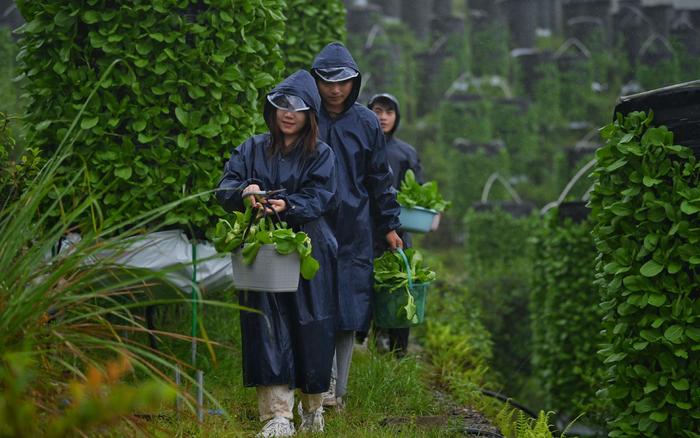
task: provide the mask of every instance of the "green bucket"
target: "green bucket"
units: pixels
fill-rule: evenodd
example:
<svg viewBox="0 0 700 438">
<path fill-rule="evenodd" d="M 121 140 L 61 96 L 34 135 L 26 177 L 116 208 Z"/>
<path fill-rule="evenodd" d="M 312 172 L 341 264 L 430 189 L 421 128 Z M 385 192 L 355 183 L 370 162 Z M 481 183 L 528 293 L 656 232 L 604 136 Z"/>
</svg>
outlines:
<svg viewBox="0 0 700 438">
<path fill-rule="evenodd" d="M 372 299 L 373 303 L 374 322 L 377 327 L 384 328 L 403 328 L 418 325 L 424 322 L 427 290 L 430 283 L 422 283 L 414 284 L 411 277 L 410 266 L 406 257 L 402 250 L 398 250 L 402 257 L 406 266 L 408 275 L 408 291 L 415 301 L 417 322 L 407 319 L 404 307 L 407 301 L 406 290 L 404 289 L 395 290 L 391 292 L 384 288 L 375 288 Z"/>
<path fill-rule="evenodd" d="M 414 326 L 423 323 L 425 318 L 425 310 L 427 290 L 430 283 L 415 284 L 409 290 L 415 301 L 416 309 L 417 322 L 414 323 L 406 318 L 406 313 L 403 307 L 406 303 L 406 294 L 405 290 L 397 290 L 390 292 L 383 289 L 375 290 L 373 296 L 373 303 L 374 319 L 375 325 L 381 328 L 401 328 Z"/>
</svg>

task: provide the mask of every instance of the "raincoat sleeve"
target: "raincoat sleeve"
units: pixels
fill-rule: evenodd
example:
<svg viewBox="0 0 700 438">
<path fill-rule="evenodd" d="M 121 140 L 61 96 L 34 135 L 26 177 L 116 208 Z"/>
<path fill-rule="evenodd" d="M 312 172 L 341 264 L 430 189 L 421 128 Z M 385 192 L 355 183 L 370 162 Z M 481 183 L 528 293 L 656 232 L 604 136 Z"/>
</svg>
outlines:
<svg viewBox="0 0 700 438">
<path fill-rule="evenodd" d="M 413 150 L 411 156 L 411 168 L 415 175 L 416 180 L 420 185 L 425 183 L 422 166 L 418 155 L 417 151 Z"/>
<path fill-rule="evenodd" d="M 251 184 L 258 184 L 264 190 L 261 181 L 251 177 L 252 171 L 252 160 L 250 156 L 252 148 L 256 146 L 253 141 L 249 139 L 233 151 L 231 157 L 227 162 L 224 168 L 224 174 L 219 182 L 216 198 L 226 211 L 243 210 L 244 208 L 242 196 L 242 190 Z"/>
<path fill-rule="evenodd" d="M 376 231 L 385 234 L 400 227 L 399 217 L 400 209 L 396 196 L 396 191 L 392 186 L 392 174 L 387 161 L 387 156 L 385 138 L 377 119 L 375 121 L 370 138 L 372 144 L 371 153 L 366 165 L 364 183 L 369 195 L 372 215 Z"/>
<path fill-rule="evenodd" d="M 301 225 L 321 217 L 333 207 L 337 181 L 334 155 L 330 147 L 324 147 L 311 165 L 305 175 L 299 191 L 288 195 L 284 198 L 287 203 L 287 209 L 284 215 L 285 220 L 296 225 Z"/>
</svg>

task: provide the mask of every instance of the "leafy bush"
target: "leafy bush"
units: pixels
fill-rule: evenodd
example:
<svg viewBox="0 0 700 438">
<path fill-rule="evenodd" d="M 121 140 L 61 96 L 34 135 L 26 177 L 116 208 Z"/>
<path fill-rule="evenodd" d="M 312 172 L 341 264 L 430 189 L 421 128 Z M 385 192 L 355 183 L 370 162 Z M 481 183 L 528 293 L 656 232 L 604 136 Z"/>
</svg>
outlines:
<svg viewBox="0 0 700 438">
<path fill-rule="evenodd" d="M 603 294 L 602 308 L 605 312 L 603 323 L 606 345 L 600 352 L 607 367 L 607 386 L 598 394 L 612 400 L 617 415 L 611 422 L 611 437 L 655 436 L 697 437 L 700 429 L 700 387 L 695 383 L 700 372 L 700 296 L 700 227 L 700 166 L 690 150 L 673 144 L 673 134 L 664 127 L 651 127 L 653 114 L 634 112 L 625 117 L 618 115 L 615 121 L 601 130 L 606 143 L 597 153 L 598 163 L 593 175 L 597 180 L 591 199 L 592 215 L 596 222 L 593 233 L 599 254 L 596 263 L 598 282 Z"/>
<path fill-rule="evenodd" d="M 284 12 L 286 19 L 284 36 L 280 43 L 287 76 L 299 69 L 309 69 L 315 56 L 326 44 L 336 41 L 344 41 L 346 32 L 345 25 L 345 10 L 342 0 L 330 0 L 319 3 L 307 0 L 285 0 L 286 5 Z"/>
<path fill-rule="evenodd" d="M 585 412 L 587 417 L 597 417 L 600 421 L 601 403 L 595 394 L 602 384 L 602 364 L 596 356 L 596 352 L 603 340 L 600 334 L 602 319 L 602 311 L 598 305 L 600 301 L 598 289 L 594 286 L 596 250 L 590 232 L 592 225 L 588 220 L 576 224 L 570 219 L 560 219 L 555 209 L 550 211 L 534 242 L 534 271 L 530 307 L 532 326 L 533 369 L 545 393 L 547 408 L 563 414 L 574 415 Z"/>
<path fill-rule="evenodd" d="M 19 197 L 31 181 L 38 173 L 40 168 L 44 162 L 41 158 L 38 149 L 34 148 L 28 148 L 22 152 L 18 152 L 16 143 L 9 125 L 14 120 L 0 112 L 0 210 L 2 210 Z M 18 159 L 14 159 L 15 155 L 19 155 Z"/>
<path fill-rule="evenodd" d="M 30 100 L 28 121 L 36 130 L 32 145 L 49 152 L 54 150 L 98 78 L 115 60 L 119 60 L 111 77 L 104 82 L 80 122 L 81 134 L 75 146 L 76 153 L 63 164 L 57 187 L 66 188 L 76 169 L 89 168 L 82 180 L 70 189 L 75 200 L 84 192 L 95 193 L 104 217 L 119 222 L 186 196 L 212 189 L 220 176 L 222 165 L 231 149 L 262 126 L 259 104 L 262 91 L 270 88 L 284 71 L 279 43 L 285 36 L 283 0 L 238 2 L 234 10 L 230 1 L 216 0 L 192 3 L 173 0 L 146 1 L 140 0 L 125 5 L 101 0 L 87 3 L 75 0 L 62 2 L 25 0 L 17 2 L 27 22 L 22 28 L 20 70 L 25 79 Z M 165 222 L 205 229 L 210 226 L 210 218 L 224 211 L 206 195 L 182 204 L 166 214 Z M 66 210 L 74 208 L 67 196 Z"/>
<path fill-rule="evenodd" d="M 70 185 L 57 190 L 56 179 L 61 165 L 71 154 L 70 129 L 58 148 L 27 187 L 0 210 L 0 271 L 4 274 L 0 286 L 0 412 L 0 436 L 49 436 L 86 435 L 87 431 L 130 418 L 138 410 L 151 409 L 170 399 L 174 392 L 163 371 L 170 375 L 178 359 L 146 347 L 137 338 L 146 331 L 134 309 L 154 303 L 149 285 L 166 284 L 164 273 L 130 270 L 114 265 L 122 240 L 133 236 L 143 223 L 159 219 L 173 204 L 142 215 L 130 223 L 122 223 L 103 230 L 88 229 L 80 241 L 48 260 L 47 255 L 57 253 L 57 242 L 70 231 L 68 224 L 94 209 L 94 199 L 86 192 L 75 210 L 65 212 L 65 222 L 48 223 L 54 210 L 60 210 L 62 197 L 74 191 Z M 138 387 L 119 383 L 119 378 L 128 374 L 143 377 Z M 83 175 L 77 172 L 70 183 L 77 184 Z M 56 195 L 55 202 L 45 202 L 51 193 Z M 113 364 L 113 353 L 123 359 Z M 71 126 L 76 127 L 77 116 Z"/>
<path fill-rule="evenodd" d="M 536 222 L 533 218 L 515 218 L 499 209 L 491 212 L 471 212 L 466 216 L 464 224 L 467 235 L 465 240 L 466 260 L 469 276 L 467 280 L 467 286 L 473 296 L 483 310 L 481 320 L 488 331 L 492 334 L 494 359 L 492 368 L 505 376 L 508 391 L 517 390 L 521 377 L 529 375 L 530 339 L 530 318 L 528 309 L 532 266 L 531 244 L 528 239 L 534 234 Z M 510 392 L 509 395 L 518 396 Z"/>
<path fill-rule="evenodd" d="M 0 64 L 0 112 L 10 113 L 14 113 L 18 112 L 18 85 L 13 81 L 15 74 L 15 59 L 17 52 L 17 44 L 13 41 L 9 27 L 0 26 L 0 60 L 2 60 Z"/>
</svg>

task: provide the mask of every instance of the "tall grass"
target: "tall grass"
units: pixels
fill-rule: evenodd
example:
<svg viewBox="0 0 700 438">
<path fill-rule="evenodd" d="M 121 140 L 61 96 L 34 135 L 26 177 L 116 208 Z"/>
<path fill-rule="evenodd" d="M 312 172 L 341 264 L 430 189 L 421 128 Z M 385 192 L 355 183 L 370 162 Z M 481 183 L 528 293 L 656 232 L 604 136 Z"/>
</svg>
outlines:
<svg viewBox="0 0 700 438">
<path fill-rule="evenodd" d="M 106 71 L 70 127 L 61 144 L 40 170 L 26 185 L 26 189 L 0 210 L 0 390 L 0 436 L 64 436 L 69 433 L 92 434 L 108 431 L 95 428 L 119 419 L 136 428 L 135 412 L 157 409 L 175 394 L 170 377 L 176 364 L 187 367 L 176 358 L 152 349 L 145 344 L 147 330 L 139 310 L 148 305 L 166 302 L 184 302 L 186 298 L 173 294 L 169 300 L 156 299 L 153 292 L 155 287 L 168 289 L 165 272 L 126 269 L 115 263 L 124 250 L 124 243 L 136 238 L 145 225 L 154 223 L 176 205 L 193 197 L 167 205 L 123 223 L 114 224 L 103 218 L 94 194 L 86 193 L 69 212 L 63 208 L 65 198 L 85 172 L 76 172 L 67 184 L 55 185 L 60 166 L 72 153 L 74 143 L 81 133 L 75 129 L 83 112 L 104 79 L 109 75 L 118 59 Z M 59 253 L 59 243 L 82 217 L 92 218 L 92 227 L 81 230 L 82 239 Z M 187 336 L 159 331 L 159 335 L 188 340 Z M 138 388 L 124 382 L 139 380 Z"/>
</svg>

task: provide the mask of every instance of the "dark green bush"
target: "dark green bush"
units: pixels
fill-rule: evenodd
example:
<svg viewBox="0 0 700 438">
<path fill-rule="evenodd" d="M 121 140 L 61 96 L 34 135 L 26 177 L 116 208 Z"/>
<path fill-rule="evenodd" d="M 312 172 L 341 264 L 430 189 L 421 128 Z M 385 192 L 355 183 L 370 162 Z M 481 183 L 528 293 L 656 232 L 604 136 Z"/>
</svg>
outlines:
<svg viewBox="0 0 700 438">
<path fill-rule="evenodd" d="M 228 2 L 223 0 L 183 1 L 179 0 L 135 1 L 123 6 L 102 0 L 73 1 L 18 1 L 27 22 L 22 31 L 20 64 L 30 98 L 28 121 L 36 127 L 32 144 L 49 152 L 55 148 L 100 75 L 116 60 L 120 60 L 93 99 L 80 123 L 81 134 L 75 145 L 76 154 L 64 165 L 63 174 L 69 178 L 77 168 L 87 168 L 87 176 L 74 191 L 93 193 L 98 199 L 104 217 L 117 222 L 186 196 L 214 189 L 231 149 L 263 127 L 260 108 L 262 96 L 282 77 L 285 68 L 280 43 L 289 43 L 288 61 L 294 66 L 308 66 L 315 52 L 327 40 L 342 36 L 342 5 L 334 1 L 328 11 L 315 7 L 313 2 L 292 2 L 290 10 L 284 0 Z M 223 212 L 209 193 L 177 207 L 166 215 L 165 223 L 206 230 L 214 216 Z M 286 28 L 284 13 L 296 18 Z"/>
<path fill-rule="evenodd" d="M 39 150 L 35 148 L 28 148 L 23 151 L 17 150 L 17 146 L 14 134 L 11 128 L 15 120 L 0 112 L 0 212 L 7 207 L 20 196 L 30 182 L 32 178 L 36 176 L 44 162 L 40 155 Z"/>
<path fill-rule="evenodd" d="M 532 253 L 529 238 L 533 235 L 537 222 L 534 218 L 516 218 L 498 208 L 491 212 L 470 212 L 466 217 L 464 223 L 466 235 L 465 243 L 467 274 L 467 288 L 483 310 L 481 318 L 483 324 L 492 335 L 493 345 L 493 355 L 492 368 L 503 376 L 509 395 L 514 395 L 513 391 L 518 391 L 524 377 L 530 373 L 530 342 L 531 338 L 529 312 L 530 278 L 532 270 Z"/>
<path fill-rule="evenodd" d="M 700 371 L 700 219 L 700 166 L 690 150 L 673 144 L 673 134 L 664 127 L 651 127 L 652 117 L 641 112 L 634 112 L 625 117 L 618 115 L 616 121 L 601 130 L 607 144 L 597 151 L 598 164 L 593 174 L 597 182 L 591 198 L 592 214 L 595 223 L 593 233 L 599 254 L 596 266 L 598 281 L 603 297 L 605 347 L 600 351 L 606 367 L 607 377 L 606 386 L 598 395 L 612 400 L 616 416 L 611 423 L 611 437 L 697 437 L 700 429 L 700 387 L 696 384 Z"/>
<path fill-rule="evenodd" d="M 285 21 L 285 32 L 280 44 L 286 70 L 286 74 L 290 74 L 299 69 L 309 69 L 316 54 L 327 44 L 334 41 L 344 41 L 346 32 L 345 25 L 345 8 L 341 0 L 325 1 L 321 3 L 307 0 L 285 0 L 286 6 L 284 10 Z"/>
<path fill-rule="evenodd" d="M 534 270 L 530 308 L 532 325 L 533 369 L 543 389 L 548 409 L 571 416 L 586 412 L 585 421 L 592 417 L 600 421 L 601 408 L 595 392 L 601 387 L 603 366 L 596 353 L 601 343 L 602 311 L 599 307 L 600 298 L 597 288 L 594 284 L 596 251 L 590 231 L 593 225 L 587 220 L 576 224 L 570 219 L 560 219 L 555 208 L 549 212 L 538 232 L 534 244 Z"/>
</svg>

